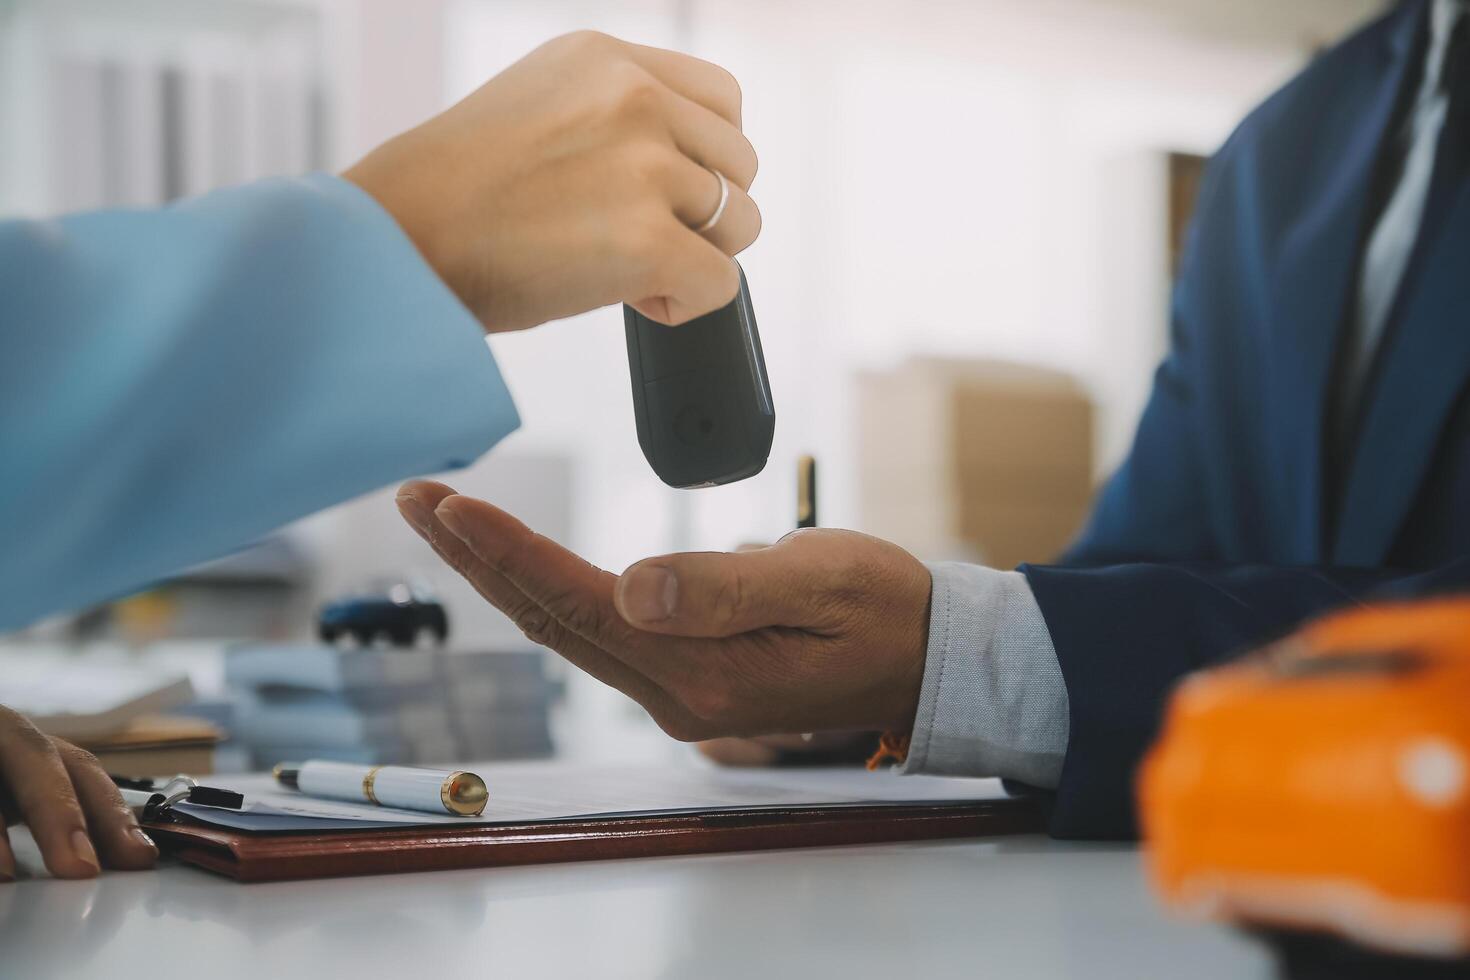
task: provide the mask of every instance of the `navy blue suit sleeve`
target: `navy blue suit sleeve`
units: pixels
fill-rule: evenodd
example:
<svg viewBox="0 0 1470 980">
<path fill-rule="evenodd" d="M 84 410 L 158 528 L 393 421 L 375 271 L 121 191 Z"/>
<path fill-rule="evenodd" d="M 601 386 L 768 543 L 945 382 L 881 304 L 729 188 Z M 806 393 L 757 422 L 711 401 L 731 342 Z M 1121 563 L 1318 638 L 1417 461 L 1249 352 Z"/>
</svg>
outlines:
<svg viewBox="0 0 1470 980">
<path fill-rule="evenodd" d="M 1470 560 L 1461 560 L 1435 570 L 1413 574 L 1384 570 L 1299 568 L 1141 563 L 1089 568 L 1022 566 L 1050 629 L 1069 694 L 1071 733 L 1050 827 L 1056 837 L 1132 838 L 1136 833 L 1133 799 L 1134 770 L 1156 733 L 1169 689 L 1186 673 L 1227 660 L 1287 632 L 1315 615 L 1364 601 L 1419 597 L 1470 588 Z"/>
<path fill-rule="evenodd" d="M 1191 391 L 1181 366 L 1183 339 L 1176 324 L 1174 347 L 1159 368 L 1129 456 L 1099 493 L 1089 521 L 1063 559 L 1068 565 L 1094 565 L 1150 558 L 1207 559 L 1217 558 L 1202 496 L 1202 481 L 1197 457 L 1199 442 L 1192 427 Z"/>
</svg>

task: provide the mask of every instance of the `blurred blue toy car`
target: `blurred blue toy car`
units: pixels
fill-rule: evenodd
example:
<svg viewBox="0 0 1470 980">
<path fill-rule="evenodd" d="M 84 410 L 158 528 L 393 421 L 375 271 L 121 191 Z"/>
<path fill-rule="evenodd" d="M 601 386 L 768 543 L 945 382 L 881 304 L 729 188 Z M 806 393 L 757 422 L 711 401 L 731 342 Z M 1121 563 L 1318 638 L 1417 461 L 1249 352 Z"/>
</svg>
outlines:
<svg viewBox="0 0 1470 980">
<path fill-rule="evenodd" d="M 444 606 L 425 588 L 412 586 L 404 582 L 394 582 L 382 588 L 344 597 L 325 604 L 318 613 L 318 634 L 325 643 L 334 644 L 344 638 L 350 638 L 365 646 L 383 642 L 396 647 L 414 647 L 426 638 L 443 645 L 448 639 L 448 620 Z"/>
</svg>

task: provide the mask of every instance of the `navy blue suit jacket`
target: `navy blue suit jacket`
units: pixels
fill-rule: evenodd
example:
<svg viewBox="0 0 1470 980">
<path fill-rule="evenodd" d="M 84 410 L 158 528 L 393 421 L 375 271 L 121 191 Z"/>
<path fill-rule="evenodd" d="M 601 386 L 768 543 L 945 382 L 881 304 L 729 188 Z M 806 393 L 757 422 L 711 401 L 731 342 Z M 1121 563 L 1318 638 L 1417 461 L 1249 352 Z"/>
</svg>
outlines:
<svg viewBox="0 0 1470 980">
<path fill-rule="evenodd" d="M 1328 426 L 1336 351 L 1349 315 L 1379 156 L 1405 85 L 1415 85 L 1427 2 L 1411 0 L 1322 56 L 1247 118 L 1211 162 L 1200 195 L 1190 242 L 1174 295 L 1171 350 L 1159 370 L 1130 455 L 1102 492 L 1087 527 L 1061 566 L 1023 566 L 1051 633 L 1070 698 L 1070 739 L 1051 826 L 1059 836 L 1124 837 L 1134 834 L 1133 773 L 1156 730 L 1168 690 L 1183 674 L 1238 654 L 1324 611 L 1383 595 L 1418 595 L 1470 586 L 1470 194 L 1463 184 L 1442 189 L 1432 203 L 1363 399 L 1352 453 L 1342 467 L 1329 465 Z"/>
</svg>

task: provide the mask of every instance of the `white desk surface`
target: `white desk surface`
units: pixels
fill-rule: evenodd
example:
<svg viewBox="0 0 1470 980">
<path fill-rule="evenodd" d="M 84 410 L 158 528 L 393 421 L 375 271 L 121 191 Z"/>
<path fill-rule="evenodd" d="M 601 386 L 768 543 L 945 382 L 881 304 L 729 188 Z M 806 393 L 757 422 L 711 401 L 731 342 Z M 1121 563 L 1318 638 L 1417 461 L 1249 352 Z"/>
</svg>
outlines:
<svg viewBox="0 0 1470 980">
<path fill-rule="evenodd" d="M 29 879 L 0 887 L 0 978 L 187 978 L 194 980 L 391 977 L 412 980 L 457 980 L 462 977 L 812 978 L 1128 978 L 1188 976 L 1193 979 L 1270 977 L 1270 960 L 1257 945 L 1222 928 L 1174 922 L 1160 913 L 1147 889 L 1134 847 L 1066 843 L 1027 837 L 585 863 L 243 886 L 184 865 L 72 883 L 46 879 L 27 835 L 11 830 Z"/>
</svg>

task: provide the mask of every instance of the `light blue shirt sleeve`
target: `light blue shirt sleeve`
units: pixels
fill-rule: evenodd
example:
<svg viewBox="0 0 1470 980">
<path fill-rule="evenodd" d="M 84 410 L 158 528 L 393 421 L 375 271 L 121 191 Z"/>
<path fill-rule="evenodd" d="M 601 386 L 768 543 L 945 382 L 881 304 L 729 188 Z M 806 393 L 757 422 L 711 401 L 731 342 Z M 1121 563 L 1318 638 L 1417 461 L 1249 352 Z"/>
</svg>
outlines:
<svg viewBox="0 0 1470 980">
<path fill-rule="evenodd" d="M 925 668 L 909 752 L 902 772 L 1008 778 L 1051 790 L 1058 785 L 1069 736 L 1069 702 L 1065 683 L 1046 623 L 1024 574 L 962 563 L 929 563 L 933 586 Z"/>
<path fill-rule="evenodd" d="M 476 320 L 436 276 L 392 218 L 359 188 L 331 176 L 263 181 L 150 211 L 108 211 L 41 221 L 0 221 L 0 632 L 49 614 L 116 596 L 248 543 L 283 523 L 405 477 L 464 466 L 518 426 L 518 417 Z"/>
</svg>

